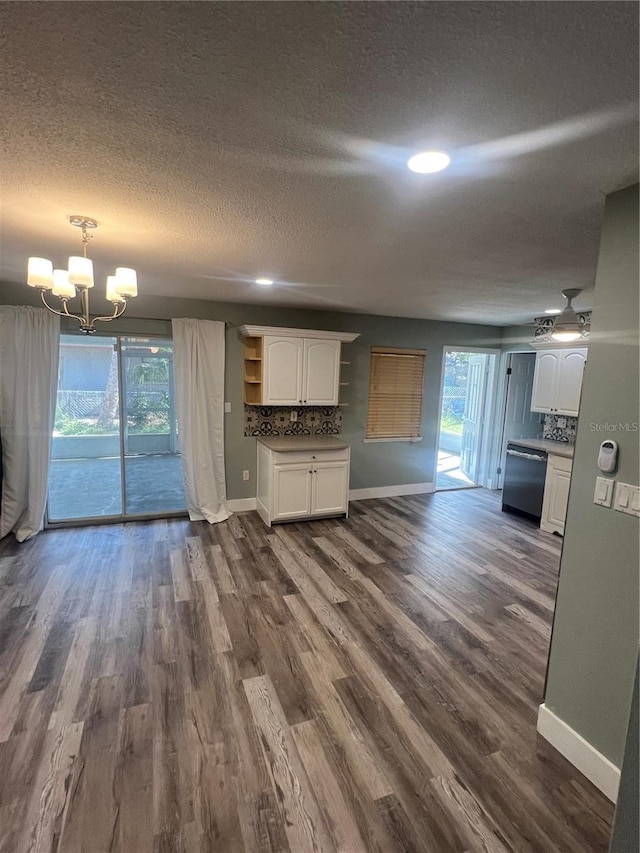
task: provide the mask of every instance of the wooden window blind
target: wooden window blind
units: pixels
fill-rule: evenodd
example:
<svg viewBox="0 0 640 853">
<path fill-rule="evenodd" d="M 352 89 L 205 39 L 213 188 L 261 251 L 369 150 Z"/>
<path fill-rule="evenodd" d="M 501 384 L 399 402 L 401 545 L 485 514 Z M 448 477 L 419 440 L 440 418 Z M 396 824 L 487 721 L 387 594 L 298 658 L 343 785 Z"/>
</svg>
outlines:
<svg viewBox="0 0 640 853">
<path fill-rule="evenodd" d="M 420 437 L 426 350 L 371 347 L 371 354 L 368 411 L 366 438 L 372 439 Z"/>
</svg>

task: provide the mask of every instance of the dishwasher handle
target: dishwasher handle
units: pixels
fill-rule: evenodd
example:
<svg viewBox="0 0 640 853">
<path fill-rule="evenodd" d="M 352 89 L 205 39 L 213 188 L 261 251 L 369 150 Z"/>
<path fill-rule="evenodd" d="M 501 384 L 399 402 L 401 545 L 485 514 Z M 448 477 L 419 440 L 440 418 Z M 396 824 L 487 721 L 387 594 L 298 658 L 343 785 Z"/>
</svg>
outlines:
<svg viewBox="0 0 640 853">
<path fill-rule="evenodd" d="M 547 462 L 546 456 L 542 456 L 538 455 L 510 449 L 507 449 L 506 453 L 509 455 L 534 461 L 541 462 Z"/>
</svg>

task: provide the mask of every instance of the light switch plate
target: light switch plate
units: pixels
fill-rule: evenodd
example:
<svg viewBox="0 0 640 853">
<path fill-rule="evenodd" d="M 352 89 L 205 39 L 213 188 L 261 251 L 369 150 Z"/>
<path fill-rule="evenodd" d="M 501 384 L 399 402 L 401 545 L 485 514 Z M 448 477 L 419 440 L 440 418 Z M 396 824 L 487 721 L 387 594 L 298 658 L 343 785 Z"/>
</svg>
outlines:
<svg viewBox="0 0 640 853">
<path fill-rule="evenodd" d="M 615 480 L 597 476 L 594 494 L 594 503 L 601 506 L 607 507 L 611 507 L 613 498 L 613 490 Z"/>
<path fill-rule="evenodd" d="M 231 403 L 229 402 L 225 402 L 224 405 L 224 412 L 227 413 L 231 413 Z"/>
<path fill-rule="evenodd" d="M 640 487 L 624 483 L 618 482 L 615 489 L 614 508 L 616 510 L 636 517 L 640 517 Z"/>
</svg>

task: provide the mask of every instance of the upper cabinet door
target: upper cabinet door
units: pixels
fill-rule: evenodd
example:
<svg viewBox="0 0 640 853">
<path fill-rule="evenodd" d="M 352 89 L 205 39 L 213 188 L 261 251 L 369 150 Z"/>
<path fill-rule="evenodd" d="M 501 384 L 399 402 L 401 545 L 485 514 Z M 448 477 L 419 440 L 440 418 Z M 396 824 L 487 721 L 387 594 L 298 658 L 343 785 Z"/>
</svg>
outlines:
<svg viewBox="0 0 640 853">
<path fill-rule="evenodd" d="M 584 367 L 587 353 L 587 349 L 577 349 L 575 350 L 563 350 L 559 351 L 560 360 L 557 385 L 556 400 L 556 413 L 574 416 L 578 416 Z"/>
<path fill-rule="evenodd" d="M 556 393 L 558 370 L 561 354 L 560 350 L 553 351 L 541 351 L 536 354 L 536 359 L 531 404 L 531 411 L 550 413 L 555 411 L 556 401 Z"/>
<path fill-rule="evenodd" d="M 303 338 L 283 337 L 269 337 L 265 336 L 263 340 L 263 405 L 299 406 L 302 402 L 302 383 L 304 344 Z"/>
<path fill-rule="evenodd" d="M 303 405 L 335 406 L 338 402 L 340 366 L 340 341 L 313 339 L 304 339 L 304 372 L 302 401 Z"/>
</svg>

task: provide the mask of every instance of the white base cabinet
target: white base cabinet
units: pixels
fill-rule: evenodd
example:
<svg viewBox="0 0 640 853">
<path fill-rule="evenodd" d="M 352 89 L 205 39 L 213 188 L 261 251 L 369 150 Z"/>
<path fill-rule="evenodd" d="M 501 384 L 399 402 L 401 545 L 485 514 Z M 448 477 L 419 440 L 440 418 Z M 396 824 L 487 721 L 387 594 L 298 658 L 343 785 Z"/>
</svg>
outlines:
<svg viewBox="0 0 640 853">
<path fill-rule="evenodd" d="M 557 456 L 550 454 L 548 458 L 543 500 L 542 513 L 540 528 L 548 532 L 553 532 L 563 535 L 564 531 L 568 501 L 572 467 L 572 458 Z"/>
<path fill-rule="evenodd" d="M 257 465 L 257 510 L 268 526 L 275 522 L 327 516 L 348 515 L 348 505 L 350 449 L 299 451 L 273 451 L 259 441 Z"/>
</svg>

